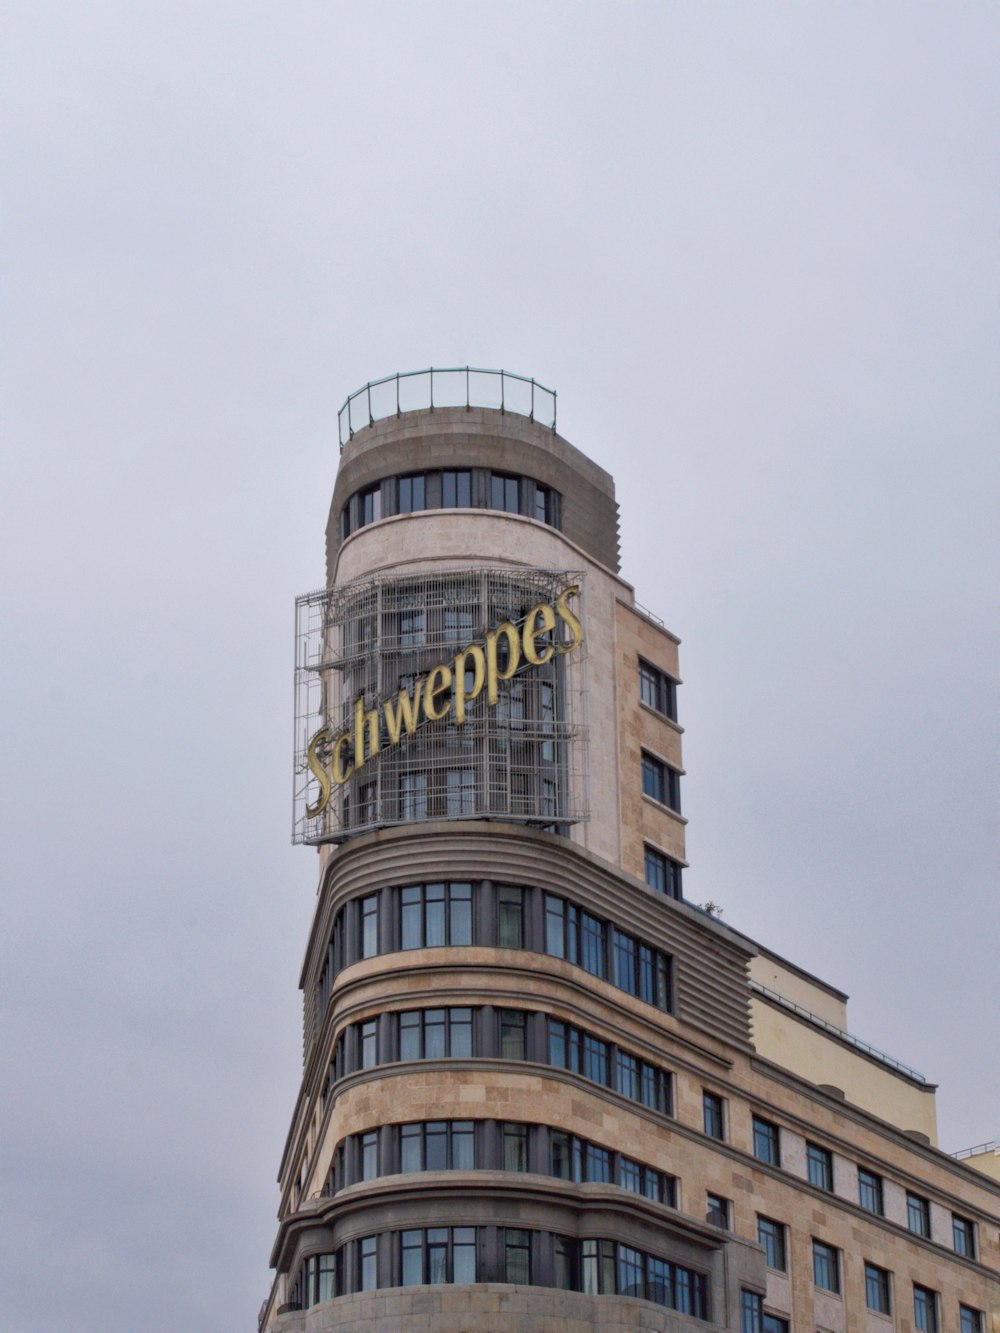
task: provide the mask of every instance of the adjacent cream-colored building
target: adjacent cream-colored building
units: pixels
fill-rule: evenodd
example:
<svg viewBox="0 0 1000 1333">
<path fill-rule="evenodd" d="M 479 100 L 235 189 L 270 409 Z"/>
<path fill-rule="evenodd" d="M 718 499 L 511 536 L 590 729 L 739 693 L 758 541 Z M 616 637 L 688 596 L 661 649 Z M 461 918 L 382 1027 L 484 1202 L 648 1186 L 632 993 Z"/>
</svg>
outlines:
<svg viewBox="0 0 1000 1333">
<path fill-rule="evenodd" d="M 936 1149 L 934 1088 L 920 1075 L 849 1035 L 845 995 L 684 900 L 685 833 L 677 639 L 639 604 L 620 574 L 613 479 L 555 432 L 555 397 L 534 382 L 489 372 L 434 371 L 366 386 L 341 413 L 343 450 L 328 524 L 326 586 L 299 601 L 295 838 L 319 851 L 319 895 L 300 980 L 304 998 L 304 1073 L 281 1163 L 274 1280 L 260 1317 L 266 1333 L 420 1333 L 734 1330 L 813 1333 L 1000 1330 L 998 1204 L 1000 1193 L 991 1145 L 961 1161 Z"/>
</svg>

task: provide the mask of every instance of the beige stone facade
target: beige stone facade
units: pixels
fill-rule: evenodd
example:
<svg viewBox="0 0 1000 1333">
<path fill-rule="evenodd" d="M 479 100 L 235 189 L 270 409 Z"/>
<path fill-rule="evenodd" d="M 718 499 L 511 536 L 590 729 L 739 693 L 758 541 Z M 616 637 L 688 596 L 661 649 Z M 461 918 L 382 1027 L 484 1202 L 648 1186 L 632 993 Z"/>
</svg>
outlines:
<svg viewBox="0 0 1000 1333">
<path fill-rule="evenodd" d="M 281 1163 L 274 1279 L 260 1319 L 267 1333 L 657 1330 L 849 1333 L 934 1328 L 969 1333 L 1000 1331 L 998 1200 L 996 1176 L 937 1151 L 933 1084 L 849 1035 L 846 996 L 683 900 L 682 728 L 677 721 L 678 640 L 641 607 L 618 571 L 617 509 L 611 478 L 549 429 L 508 412 L 453 408 L 403 414 L 359 431 L 344 449 L 327 532 L 329 588 L 402 590 L 404 609 L 370 616 L 353 660 L 325 669 L 322 698 L 331 734 L 349 714 L 348 682 L 368 707 L 495 628 L 494 614 L 524 631 L 530 570 L 575 593 L 583 642 L 553 628 L 545 678 L 529 663 L 503 683 L 496 706 L 477 696 L 468 728 L 428 718 L 331 787 L 341 824 L 319 847 L 320 891 L 302 970 L 304 1073 Z M 474 572 L 525 571 L 525 605 L 458 601 Z M 417 606 L 417 592 L 433 587 L 440 604 Z"/>
</svg>

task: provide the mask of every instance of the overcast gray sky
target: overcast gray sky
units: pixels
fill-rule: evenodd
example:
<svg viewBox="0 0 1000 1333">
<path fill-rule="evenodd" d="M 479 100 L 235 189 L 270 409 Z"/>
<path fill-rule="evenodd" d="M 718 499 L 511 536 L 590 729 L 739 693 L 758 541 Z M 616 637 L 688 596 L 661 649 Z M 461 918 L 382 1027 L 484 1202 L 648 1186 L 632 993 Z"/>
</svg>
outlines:
<svg viewBox="0 0 1000 1333">
<path fill-rule="evenodd" d="M 558 389 L 560 431 L 617 477 L 626 578 L 681 638 L 691 898 L 721 902 L 726 920 L 851 993 L 852 1030 L 938 1081 L 941 1145 L 949 1151 L 1000 1135 L 997 978 L 998 628 L 998 7 L 992 3 L 371 4 L 8 0 L 4 7 L 6 286 L 3 476 L 3 925 L 0 959 L 0 1326 L 8 1333 L 210 1333 L 254 1329 L 275 1228 L 276 1173 L 301 1065 L 298 971 L 315 894 L 315 854 L 289 845 L 293 596 L 323 583 L 323 532 L 337 460 L 336 413 L 347 393 L 372 377 L 431 364 L 505 366 Z"/>
</svg>

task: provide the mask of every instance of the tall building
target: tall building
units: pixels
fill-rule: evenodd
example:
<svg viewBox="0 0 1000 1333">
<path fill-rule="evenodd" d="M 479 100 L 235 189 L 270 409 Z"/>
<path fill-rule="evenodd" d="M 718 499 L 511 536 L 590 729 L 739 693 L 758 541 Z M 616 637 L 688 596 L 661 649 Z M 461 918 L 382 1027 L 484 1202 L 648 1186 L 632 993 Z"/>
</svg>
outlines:
<svg viewBox="0 0 1000 1333">
<path fill-rule="evenodd" d="M 281 1164 L 274 1281 L 260 1318 L 266 1333 L 432 1333 L 722 1329 L 750 1333 L 998 1330 L 998 1179 L 935 1148 L 934 1088 L 921 1075 L 848 1034 L 845 994 L 684 900 L 685 832 L 677 641 L 620 576 L 613 479 L 555 432 L 555 396 L 533 382 L 494 372 L 436 371 L 385 380 L 351 396 L 341 415 L 342 451 L 327 531 L 327 584 L 298 603 L 295 835 L 319 851 L 319 892 L 300 979 L 304 1002 L 304 1072 Z"/>
</svg>

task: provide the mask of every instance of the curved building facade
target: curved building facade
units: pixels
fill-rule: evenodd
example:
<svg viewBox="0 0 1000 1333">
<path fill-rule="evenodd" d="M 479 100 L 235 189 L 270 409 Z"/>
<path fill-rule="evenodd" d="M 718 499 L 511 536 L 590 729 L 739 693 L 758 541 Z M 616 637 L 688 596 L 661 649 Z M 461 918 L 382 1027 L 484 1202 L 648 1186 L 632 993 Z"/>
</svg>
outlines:
<svg viewBox="0 0 1000 1333">
<path fill-rule="evenodd" d="M 469 403 L 370 415 L 345 441 L 327 528 L 327 583 L 299 601 L 295 839 L 319 849 L 319 893 L 301 978 L 304 1001 L 304 1074 L 280 1168 L 281 1198 L 272 1287 L 259 1321 L 269 1333 L 399 1330 L 756 1330 L 886 1328 L 873 1273 L 886 1275 L 885 1302 L 900 1313 L 929 1290 L 943 1326 L 971 1333 L 996 1305 L 996 1184 L 934 1149 L 933 1088 L 918 1075 L 848 1036 L 843 995 L 684 901 L 677 639 L 640 606 L 619 573 L 617 508 L 610 476 L 530 414 Z M 927 1201 L 927 1236 L 910 1226 L 909 1196 Z M 879 1182 L 878 1210 L 857 1193 L 869 1176 Z M 955 1242 L 954 1217 L 971 1227 L 967 1254 Z"/>
</svg>

